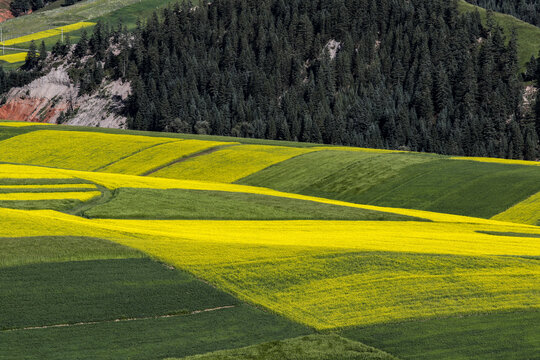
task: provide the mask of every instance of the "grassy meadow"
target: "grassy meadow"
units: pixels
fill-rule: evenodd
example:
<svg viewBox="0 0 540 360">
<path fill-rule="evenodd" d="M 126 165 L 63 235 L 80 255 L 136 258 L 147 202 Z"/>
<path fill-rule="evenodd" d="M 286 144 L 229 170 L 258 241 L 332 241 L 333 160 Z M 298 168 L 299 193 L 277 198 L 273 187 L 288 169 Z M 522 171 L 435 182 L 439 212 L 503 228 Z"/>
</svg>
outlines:
<svg viewBox="0 0 540 360">
<path fill-rule="evenodd" d="M 0 341 L 5 349 L 0 358 L 155 359 L 436 359 L 525 359 L 537 353 L 540 268 L 540 228 L 536 226 L 540 171 L 538 164 L 515 161 L 492 162 L 480 159 L 305 144 L 297 147 L 287 143 L 164 134 L 56 126 L 13 126 L 17 124 L 0 125 L 0 271 L 0 303 Z"/>
</svg>

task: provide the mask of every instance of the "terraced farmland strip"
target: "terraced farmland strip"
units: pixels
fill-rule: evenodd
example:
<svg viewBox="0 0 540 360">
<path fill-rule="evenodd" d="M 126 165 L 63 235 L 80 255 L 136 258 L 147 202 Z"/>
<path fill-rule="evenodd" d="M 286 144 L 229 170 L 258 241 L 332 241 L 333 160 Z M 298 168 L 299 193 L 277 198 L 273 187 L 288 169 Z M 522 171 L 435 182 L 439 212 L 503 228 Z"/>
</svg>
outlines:
<svg viewBox="0 0 540 360">
<path fill-rule="evenodd" d="M 210 141 L 190 140 L 174 141 L 169 143 L 161 144 L 137 153 L 119 161 L 113 163 L 100 170 L 101 171 L 112 173 L 118 173 L 136 175 L 141 175 L 197 152 L 217 146 L 231 143 L 226 143 Z"/>
<path fill-rule="evenodd" d="M 506 164 L 511 165 L 521 165 L 536 166 L 540 166 L 540 162 L 538 161 L 517 160 L 511 159 L 494 158 L 484 157 L 452 157 L 451 159 L 457 160 L 474 161 L 488 163 Z"/>
<path fill-rule="evenodd" d="M 16 163 L 21 163 L 90 171 L 110 163 L 122 157 L 152 146 L 171 140 L 167 139 L 127 135 L 115 135 L 87 132 L 47 130 L 39 130 L 11 138 L 0 142 L 0 161 Z"/>
<path fill-rule="evenodd" d="M 421 209 L 438 212 L 489 218 L 536 193 L 540 190 L 540 167 L 532 166 L 496 164 L 454 160 L 441 160 L 405 168 L 394 178 L 373 186 L 370 190 L 357 198 L 358 202 L 383 206 L 392 206 Z"/>
<path fill-rule="evenodd" d="M 38 126 L 47 125 L 51 125 L 53 124 L 45 123 L 32 122 L 12 121 L 4 122 L 0 121 L 0 126 L 7 127 L 19 127 Z"/>
<path fill-rule="evenodd" d="M 195 157 L 182 162 L 176 163 L 152 174 L 151 176 L 180 179 L 187 179 L 230 183 L 253 173 L 290 158 L 316 150 L 305 148 L 295 148 L 261 145 L 237 145 L 235 146 L 226 148 L 204 156 Z"/>
<path fill-rule="evenodd" d="M 540 191 L 525 200 L 496 215 L 491 218 L 497 220 L 528 224 L 533 225 L 540 225 Z"/>
<path fill-rule="evenodd" d="M 28 192 L 0 193 L 0 201 L 23 201 L 46 200 L 53 200 L 70 199 L 74 200 L 87 201 L 99 196 L 101 196 L 101 192 L 97 191 L 84 191 L 82 192 L 75 191 L 71 192 L 44 192 L 32 193 Z"/>
<path fill-rule="evenodd" d="M 66 212 L 76 207 L 80 206 L 84 203 L 80 200 L 66 199 L 61 199 L 59 200 L 55 199 L 53 200 L 30 200 L 26 201 L 16 200 L 0 201 L 0 207 L 4 208 L 24 210 L 52 210 Z"/>
<path fill-rule="evenodd" d="M 96 189 L 96 184 L 83 184 L 71 183 L 69 184 L 46 184 L 42 185 L 38 184 L 34 185 L 4 185 L 0 185 L 0 191 L 7 190 L 11 191 L 22 190 L 29 190 L 44 191 L 62 189 Z"/>
<path fill-rule="evenodd" d="M 67 175 L 56 170 L 43 167 L 33 166 L 24 166 L 8 164 L 0 164 L 0 183 L 5 184 L 24 184 L 20 182 L 35 184 L 59 183 L 61 180 L 72 181 L 74 177 L 70 175 Z M 1 146 L 2 142 L 0 142 L 0 148 Z"/>
<path fill-rule="evenodd" d="M 116 190 L 111 201 L 95 206 L 84 212 L 84 216 L 90 218 L 141 219 L 195 219 L 264 220 L 307 219 L 362 220 L 376 220 L 399 221 L 422 220 L 418 218 L 395 214 L 320 203 L 310 201 L 255 194 L 237 193 L 230 192 L 174 189 L 166 190 L 121 188 Z"/>
</svg>

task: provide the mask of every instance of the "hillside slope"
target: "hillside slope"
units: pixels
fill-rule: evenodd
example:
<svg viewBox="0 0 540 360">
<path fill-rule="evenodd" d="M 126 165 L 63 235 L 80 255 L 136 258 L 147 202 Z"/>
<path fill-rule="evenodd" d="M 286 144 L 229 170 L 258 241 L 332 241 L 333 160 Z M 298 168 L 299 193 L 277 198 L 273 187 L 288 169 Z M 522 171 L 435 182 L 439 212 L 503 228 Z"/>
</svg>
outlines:
<svg viewBox="0 0 540 360">
<path fill-rule="evenodd" d="M 20 127 L 23 133 L 0 141 L 0 161 L 48 166 L 59 168 L 145 175 L 156 177 L 191 180 L 198 180 L 258 186 L 286 192 L 363 204 L 433 211 L 461 215 L 489 218 L 504 212 L 540 191 L 540 165 L 536 162 L 473 158 L 454 158 L 431 154 L 380 151 L 371 149 L 316 146 L 305 148 L 270 145 L 239 144 L 234 141 L 182 140 L 182 134 L 171 137 L 156 137 L 100 133 L 95 130 L 88 132 L 85 128 L 45 127 Z M 528 217 L 522 214 L 523 221 L 534 224 L 532 220 L 536 215 L 534 205 L 524 207 Z M 10 134 L 12 128 L 0 124 L 0 133 Z M 514 220 L 520 217 L 512 216 L 504 219 Z"/>
<path fill-rule="evenodd" d="M 377 194 L 382 199 L 427 207 L 430 196 L 449 208 L 469 213 L 476 201 L 488 210 L 500 207 L 538 189 L 538 163 L 506 160 L 504 164 L 490 163 L 488 159 L 457 159 L 431 154 L 295 144 L 219 137 L 152 133 L 8 122 L 0 124 L 0 150 L 0 164 L 0 264 L 1 300 L 9 306 L 0 309 L 0 341 L 7 358 L 124 358 L 159 359 L 200 354 L 204 358 L 272 359 L 282 351 L 292 352 L 289 356 L 340 359 L 391 358 L 387 354 L 347 339 L 359 341 L 404 358 L 454 359 L 463 356 L 485 359 L 532 358 L 537 352 L 539 248 L 540 227 L 529 225 L 419 210 L 359 204 L 300 194 L 302 182 L 328 196 Z M 282 192 L 268 188 L 226 183 L 248 173 L 247 180 L 268 172 L 270 180 L 294 192 Z M 177 179 L 129 174 L 144 174 L 157 166 L 160 171 L 171 167 Z M 196 160 L 203 172 L 180 171 L 178 165 Z M 485 194 L 490 187 L 505 196 Z M 517 334 L 501 341 L 501 334 Z M 382 185 L 394 191 L 376 191 Z M 463 328 L 474 332 L 463 337 Z"/>
<path fill-rule="evenodd" d="M 510 15 L 494 12 L 494 17 L 498 25 L 502 26 L 507 36 L 511 34 L 514 28 L 516 31 L 518 42 L 518 50 L 519 64 L 521 71 L 525 71 L 525 65 L 531 58 L 533 56 L 538 57 L 540 50 L 540 28 L 531 24 L 525 22 Z M 468 3 L 464 0 L 459 0 L 459 10 L 465 12 L 470 12 L 479 11 L 483 21 L 486 21 L 486 9 Z"/>
</svg>

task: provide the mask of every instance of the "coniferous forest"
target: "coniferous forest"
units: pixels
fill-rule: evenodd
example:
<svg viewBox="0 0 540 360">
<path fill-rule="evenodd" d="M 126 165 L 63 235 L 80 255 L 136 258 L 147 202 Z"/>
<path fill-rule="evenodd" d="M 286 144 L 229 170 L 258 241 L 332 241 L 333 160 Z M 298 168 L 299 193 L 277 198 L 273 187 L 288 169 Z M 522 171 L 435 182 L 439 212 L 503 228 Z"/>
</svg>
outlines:
<svg viewBox="0 0 540 360">
<path fill-rule="evenodd" d="M 474 5 L 475 5 L 498 12 L 508 14 L 537 26 L 540 26 L 540 3 L 536 0 L 465 0 Z"/>
<path fill-rule="evenodd" d="M 83 91 L 92 92 L 105 76 L 130 80 L 133 89 L 125 110 L 131 129 L 226 135 L 432 152 L 447 154 L 533 159 L 539 156 L 540 115 L 523 105 L 523 87 L 518 69 L 517 42 L 514 36 L 507 36 L 489 15 L 484 27 L 478 13 L 458 14 L 457 1 L 435 0 L 217 0 L 209 4 L 194 6 L 186 3 L 169 8 L 141 23 L 133 34 L 99 24 L 90 37 L 85 34 L 73 52 L 73 58 L 95 55 L 79 73 L 71 73 Z M 536 67 L 534 59 L 529 68 Z"/>
</svg>

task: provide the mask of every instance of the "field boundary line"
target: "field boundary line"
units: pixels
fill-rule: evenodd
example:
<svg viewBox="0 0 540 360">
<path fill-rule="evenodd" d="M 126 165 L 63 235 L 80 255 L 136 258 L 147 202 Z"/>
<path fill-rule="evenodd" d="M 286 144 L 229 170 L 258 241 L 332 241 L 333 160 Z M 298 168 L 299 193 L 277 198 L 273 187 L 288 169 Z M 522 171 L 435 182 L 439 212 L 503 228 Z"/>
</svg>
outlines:
<svg viewBox="0 0 540 360">
<path fill-rule="evenodd" d="M 10 332 L 28 330 L 33 330 L 54 328 L 58 328 L 78 326 L 93 325 L 107 323 L 115 323 L 135 321 L 153 320 L 158 319 L 187 316 L 199 314 L 201 313 L 212 312 L 227 309 L 234 308 L 238 305 L 227 305 L 213 308 L 209 308 L 201 310 L 196 310 L 189 312 L 181 314 L 174 314 L 153 316 L 134 318 L 123 318 L 111 320 L 95 321 L 85 322 L 81 322 L 69 324 L 59 324 L 40 326 L 35 326 L 1 330 L 0 332 Z"/>
<path fill-rule="evenodd" d="M 167 144 L 172 143 L 176 141 L 182 141 L 182 139 L 178 139 L 178 140 L 169 141 L 152 145 L 142 149 L 140 149 L 132 153 L 128 154 L 105 165 L 99 167 L 90 171 L 98 172 L 105 169 L 110 166 L 123 160 L 133 156 L 137 154 L 147 150 L 158 146 Z"/>
<path fill-rule="evenodd" d="M 222 149 L 239 145 L 238 143 L 231 143 L 233 144 L 219 145 L 206 149 L 181 157 L 170 162 L 159 166 L 153 169 L 146 171 L 138 176 L 148 176 L 165 168 L 173 165 L 179 163 L 183 162 L 196 157 L 207 155 Z"/>
</svg>

